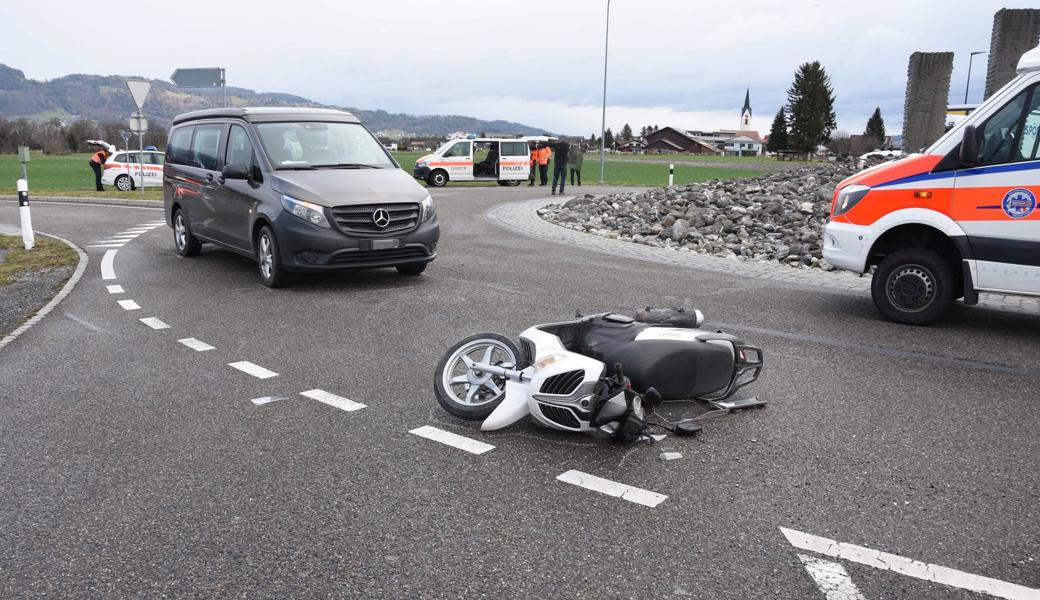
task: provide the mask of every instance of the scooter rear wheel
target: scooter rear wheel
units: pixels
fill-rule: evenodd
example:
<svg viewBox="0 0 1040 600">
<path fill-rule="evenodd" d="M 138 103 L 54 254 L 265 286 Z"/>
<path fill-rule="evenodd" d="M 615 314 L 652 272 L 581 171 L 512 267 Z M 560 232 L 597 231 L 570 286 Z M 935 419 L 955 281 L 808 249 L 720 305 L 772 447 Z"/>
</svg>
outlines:
<svg viewBox="0 0 1040 600">
<path fill-rule="evenodd" d="M 476 363 L 486 363 L 510 369 L 520 369 L 527 365 L 521 365 L 521 354 L 512 341 L 500 334 L 484 333 L 468 337 L 454 344 L 440 360 L 434 374 L 434 389 L 439 404 L 452 415 L 467 420 L 485 420 L 505 398 L 505 378 L 480 371 L 471 367 Z"/>
</svg>

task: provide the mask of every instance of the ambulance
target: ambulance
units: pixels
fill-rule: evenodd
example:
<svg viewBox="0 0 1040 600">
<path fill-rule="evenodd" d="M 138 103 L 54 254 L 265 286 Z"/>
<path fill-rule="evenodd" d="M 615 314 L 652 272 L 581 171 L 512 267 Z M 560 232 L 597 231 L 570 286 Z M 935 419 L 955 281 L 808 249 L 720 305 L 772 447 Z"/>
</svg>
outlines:
<svg viewBox="0 0 1040 600">
<path fill-rule="evenodd" d="M 824 231 L 824 258 L 836 267 L 863 274 L 873 269 L 872 298 L 882 315 L 899 324 L 925 325 L 937 319 L 951 302 L 962 297 L 965 305 L 977 304 L 979 292 L 1040 296 L 1040 210 L 1036 204 L 1040 191 L 1040 46 L 1023 54 L 1017 66 L 1018 75 L 927 149 L 858 173 L 838 184 L 832 200 L 831 217 Z"/>
<path fill-rule="evenodd" d="M 110 155 L 105 164 L 101 180 L 103 185 L 114 185 L 119 191 L 128 191 L 141 187 L 160 187 L 164 184 L 162 178 L 165 153 L 156 151 L 135 151 L 118 150 Z"/>
<path fill-rule="evenodd" d="M 530 150 L 526 140 L 513 138 L 475 138 L 467 139 L 449 140 L 434 152 L 417 159 L 413 171 L 413 176 L 434 187 L 442 187 L 450 181 L 497 181 L 499 185 L 514 186 L 528 179 L 530 171 Z"/>
</svg>

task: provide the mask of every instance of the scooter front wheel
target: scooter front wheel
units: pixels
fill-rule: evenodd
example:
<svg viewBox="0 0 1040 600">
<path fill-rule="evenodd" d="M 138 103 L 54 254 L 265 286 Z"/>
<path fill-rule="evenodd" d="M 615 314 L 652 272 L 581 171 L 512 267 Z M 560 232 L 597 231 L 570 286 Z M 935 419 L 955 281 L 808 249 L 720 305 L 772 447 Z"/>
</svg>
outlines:
<svg viewBox="0 0 1040 600">
<path fill-rule="evenodd" d="M 434 376 L 435 394 L 440 405 L 452 415 L 467 420 L 485 420 L 505 398 L 506 378 L 481 371 L 474 365 L 489 364 L 509 369 L 522 369 L 520 352 L 508 338 L 494 333 L 484 333 L 467 337 L 449 348 L 438 364 Z"/>
</svg>

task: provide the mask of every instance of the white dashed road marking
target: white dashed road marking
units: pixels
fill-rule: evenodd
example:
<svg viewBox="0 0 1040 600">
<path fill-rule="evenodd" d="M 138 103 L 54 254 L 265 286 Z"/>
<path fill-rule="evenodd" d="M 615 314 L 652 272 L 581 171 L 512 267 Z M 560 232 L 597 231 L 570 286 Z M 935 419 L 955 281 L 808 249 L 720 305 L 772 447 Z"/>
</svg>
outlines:
<svg viewBox="0 0 1040 600">
<path fill-rule="evenodd" d="M 815 557 L 798 554 L 807 571 L 828 600 L 866 600 L 842 565 Z"/>
<path fill-rule="evenodd" d="M 107 250 L 104 255 L 101 262 L 101 269 L 102 279 L 107 280 L 116 279 L 116 276 L 113 265 L 113 261 L 117 250 Z"/>
<path fill-rule="evenodd" d="M 495 446 L 446 431 L 430 426 L 424 426 L 409 431 L 409 433 L 472 453 L 479 455 L 493 450 Z"/>
<path fill-rule="evenodd" d="M 649 507 L 655 507 L 666 500 L 667 496 L 662 494 L 605 479 L 589 474 L 574 470 L 570 470 L 556 477 L 557 480 L 614 497 L 620 498 L 634 503 Z"/>
<path fill-rule="evenodd" d="M 286 400 L 289 398 L 281 397 L 276 397 L 267 396 L 263 397 L 251 399 L 252 403 L 258 406 L 277 401 L 282 400 Z"/>
<path fill-rule="evenodd" d="M 794 547 L 805 550 L 924 580 L 1010 600 L 1040 600 L 1040 589 L 1031 588 L 932 564 L 926 563 L 852 544 L 837 541 L 785 528 L 779 528 Z"/>
<path fill-rule="evenodd" d="M 137 310 L 141 308 L 135 301 L 130 299 L 120 300 L 119 299 L 118 304 L 126 310 Z"/>
<path fill-rule="evenodd" d="M 121 243 L 111 243 L 109 244 L 94 244 L 85 246 L 88 248 L 120 248 L 125 244 Z"/>
<path fill-rule="evenodd" d="M 116 294 L 123 293 L 124 291 L 121 285 L 107 285 L 106 288 L 109 294 Z"/>
<path fill-rule="evenodd" d="M 232 367 L 255 377 L 262 379 L 276 377 L 278 374 L 274 372 L 253 363 L 246 361 L 240 361 L 227 364 Z"/>
<path fill-rule="evenodd" d="M 320 389 L 316 389 L 303 392 L 300 395 L 317 400 L 323 403 L 348 412 L 366 408 L 366 405 L 336 395 Z"/>
<path fill-rule="evenodd" d="M 146 318 L 141 318 L 140 321 L 146 325 L 154 329 L 158 330 L 163 329 L 170 328 L 170 326 L 159 319 L 154 317 L 148 317 Z"/>
<path fill-rule="evenodd" d="M 195 338 L 185 338 L 183 339 L 179 339 L 178 342 L 196 351 L 204 351 L 213 350 L 214 346 L 210 345 Z"/>
</svg>

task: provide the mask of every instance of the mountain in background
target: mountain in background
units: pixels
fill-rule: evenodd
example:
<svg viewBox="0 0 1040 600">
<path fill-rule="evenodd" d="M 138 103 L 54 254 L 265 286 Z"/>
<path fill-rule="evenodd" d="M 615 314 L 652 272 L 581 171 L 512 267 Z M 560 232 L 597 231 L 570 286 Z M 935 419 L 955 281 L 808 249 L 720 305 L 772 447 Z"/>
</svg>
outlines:
<svg viewBox="0 0 1040 600">
<path fill-rule="evenodd" d="M 125 77 L 74 74 L 47 81 L 28 80 L 22 71 L 0 64 L 0 117 L 15 118 L 49 119 L 55 117 L 65 120 L 80 118 L 98 121 L 125 121 L 136 108 L 125 86 Z M 419 136 L 444 136 L 457 131 L 531 135 L 542 134 L 545 130 L 502 120 L 489 121 L 458 115 L 416 115 L 324 105 L 301 97 L 282 93 L 261 93 L 242 88 L 227 87 L 228 106 L 296 106 L 330 108 L 341 108 L 354 114 L 374 132 L 396 131 Z M 152 86 L 143 112 L 149 120 L 168 128 L 176 115 L 187 111 L 224 106 L 221 90 L 182 90 L 165 80 L 151 80 Z"/>
</svg>

